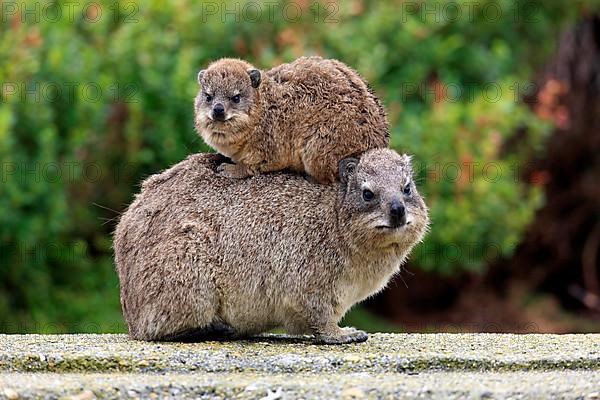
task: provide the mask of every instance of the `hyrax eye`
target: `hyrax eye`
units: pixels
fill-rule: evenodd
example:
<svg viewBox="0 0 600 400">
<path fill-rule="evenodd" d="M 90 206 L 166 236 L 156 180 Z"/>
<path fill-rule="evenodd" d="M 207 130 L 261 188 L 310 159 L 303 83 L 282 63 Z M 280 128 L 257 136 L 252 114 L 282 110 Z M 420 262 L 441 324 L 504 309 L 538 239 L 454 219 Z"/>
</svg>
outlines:
<svg viewBox="0 0 600 400">
<path fill-rule="evenodd" d="M 213 98 L 211 95 L 207 94 L 205 94 L 205 98 L 207 102 L 211 102 Z"/>
<path fill-rule="evenodd" d="M 364 189 L 362 194 L 363 198 L 365 201 L 369 201 L 373 200 L 375 196 L 373 192 L 371 191 L 372 190 Z"/>
<path fill-rule="evenodd" d="M 235 103 L 239 103 L 241 99 L 240 95 L 239 94 L 234 96 L 231 99 L 231 101 Z"/>
<path fill-rule="evenodd" d="M 409 195 L 411 194 L 411 187 L 410 183 L 406 185 L 403 189 L 403 193 L 408 196 Z"/>
</svg>

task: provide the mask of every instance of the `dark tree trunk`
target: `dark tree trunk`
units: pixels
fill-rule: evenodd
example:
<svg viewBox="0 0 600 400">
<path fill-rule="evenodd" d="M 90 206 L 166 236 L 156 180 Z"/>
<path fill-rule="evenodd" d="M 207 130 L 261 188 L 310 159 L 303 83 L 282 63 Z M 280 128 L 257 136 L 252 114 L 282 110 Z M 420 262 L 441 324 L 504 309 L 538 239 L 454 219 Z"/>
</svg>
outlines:
<svg viewBox="0 0 600 400">
<path fill-rule="evenodd" d="M 566 307 L 586 306 L 593 309 L 600 309 L 600 284 L 598 277 L 600 238 L 600 16 L 588 18 L 563 35 L 556 55 L 545 72 L 538 92 L 532 104 L 538 114 L 554 121 L 558 127 L 550 138 L 543 158 L 533 163 L 528 173 L 546 176 L 545 188 L 546 204 L 537 214 L 513 260 L 514 272 L 531 278 L 534 288 L 555 293 Z"/>
</svg>

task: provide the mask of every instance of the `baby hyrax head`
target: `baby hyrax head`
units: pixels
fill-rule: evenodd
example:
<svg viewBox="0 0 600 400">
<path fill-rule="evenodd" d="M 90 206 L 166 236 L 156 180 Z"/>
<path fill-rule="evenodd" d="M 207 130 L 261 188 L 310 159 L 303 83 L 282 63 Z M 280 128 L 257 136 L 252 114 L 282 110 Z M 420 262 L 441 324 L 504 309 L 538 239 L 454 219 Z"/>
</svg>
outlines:
<svg viewBox="0 0 600 400">
<path fill-rule="evenodd" d="M 348 214 L 359 223 L 352 225 L 360 227 L 356 233 L 357 237 L 380 248 L 396 245 L 409 248 L 421 240 L 426 232 L 429 224 L 427 208 L 414 183 L 410 156 L 401 155 L 390 149 L 375 149 L 364 153 L 359 160 L 354 158 L 347 158 L 341 161 L 339 168 L 341 181 L 345 188 L 343 205 Z"/>
<path fill-rule="evenodd" d="M 249 113 L 257 101 L 257 93 L 261 80 L 261 72 L 248 63 L 242 60 L 225 58 L 212 63 L 205 69 L 200 71 L 198 75 L 198 82 L 201 88 L 195 100 L 195 124 L 198 131 L 209 144 L 224 142 L 236 142 L 236 135 L 250 123 Z"/>
</svg>

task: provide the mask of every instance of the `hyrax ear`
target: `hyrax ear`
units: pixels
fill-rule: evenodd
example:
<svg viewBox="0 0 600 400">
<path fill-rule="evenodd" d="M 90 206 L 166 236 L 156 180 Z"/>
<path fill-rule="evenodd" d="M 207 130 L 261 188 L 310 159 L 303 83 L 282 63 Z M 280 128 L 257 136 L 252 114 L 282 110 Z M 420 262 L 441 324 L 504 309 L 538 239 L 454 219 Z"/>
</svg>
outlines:
<svg viewBox="0 0 600 400">
<path fill-rule="evenodd" d="M 201 81 L 206 71 L 205 69 L 200 71 L 199 72 L 197 76 L 197 80 L 200 85 L 201 83 Z"/>
<path fill-rule="evenodd" d="M 251 82 L 253 88 L 258 88 L 261 82 L 261 74 L 260 70 L 254 69 L 248 70 L 248 72 Z"/>
<path fill-rule="evenodd" d="M 406 154 L 402 154 L 401 157 L 402 163 L 406 166 L 408 170 L 411 174 L 413 173 L 412 162 L 412 156 Z"/>
<path fill-rule="evenodd" d="M 359 162 L 357 158 L 350 157 L 343 159 L 339 162 L 339 178 L 341 182 L 345 185 L 347 184 L 350 178 L 354 173 Z"/>
</svg>

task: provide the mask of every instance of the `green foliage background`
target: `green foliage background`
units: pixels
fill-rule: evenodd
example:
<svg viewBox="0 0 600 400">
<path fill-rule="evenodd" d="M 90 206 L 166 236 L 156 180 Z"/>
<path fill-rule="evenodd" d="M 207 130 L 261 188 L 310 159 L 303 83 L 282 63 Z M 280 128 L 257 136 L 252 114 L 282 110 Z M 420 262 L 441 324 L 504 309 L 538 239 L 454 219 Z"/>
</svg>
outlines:
<svg viewBox="0 0 600 400">
<path fill-rule="evenodd" d="M 193 131 L 192 101 L 197 89 L 195 77 L 200 68 L 218 57 L 232 56 L 247 59 L 264 69 L 303 55 L 317 54 L 342 60 L 364 74 L 387 106 L 393 127 L 393 147 L 414 155 L 422 190 L 431 208 L 432 231 L 412 259 L 418 267 L 447 274 L 465 269 L 482 270 L 492 258 L 511 254 L 541 198 L 539 190 L 515 177 L 520 166 L 539 149 L 550 126 L 538 119 L 518 100 L 535 72 L 550 54 L 562 28 L 596 5 L 591 1 L 540 2 L 505 0 L 472 2 L 422 1 L 297 1 L 290 7 L 252 3 L 263 11 L 260 16 L 244 2 L 170 1 L 103 2 L 67 4 L 63 2 L 2 1 L 0 33 L 0 163 L 0 332 L 122 331 L 117 280 L 112 260 L 111 233 L 118 218 L 145 177 L 185 158 L 188 153 L 208 150 Z M 522 135 L 516 146 L 509 143 L 519 131 Z M 462 8 L 462 15 L 453 14 L 452 3 Z M 24 7 L 35 12 L 24 15 Z M 448 90 L 445 100 L 438 96 Z"/>
</svg>

